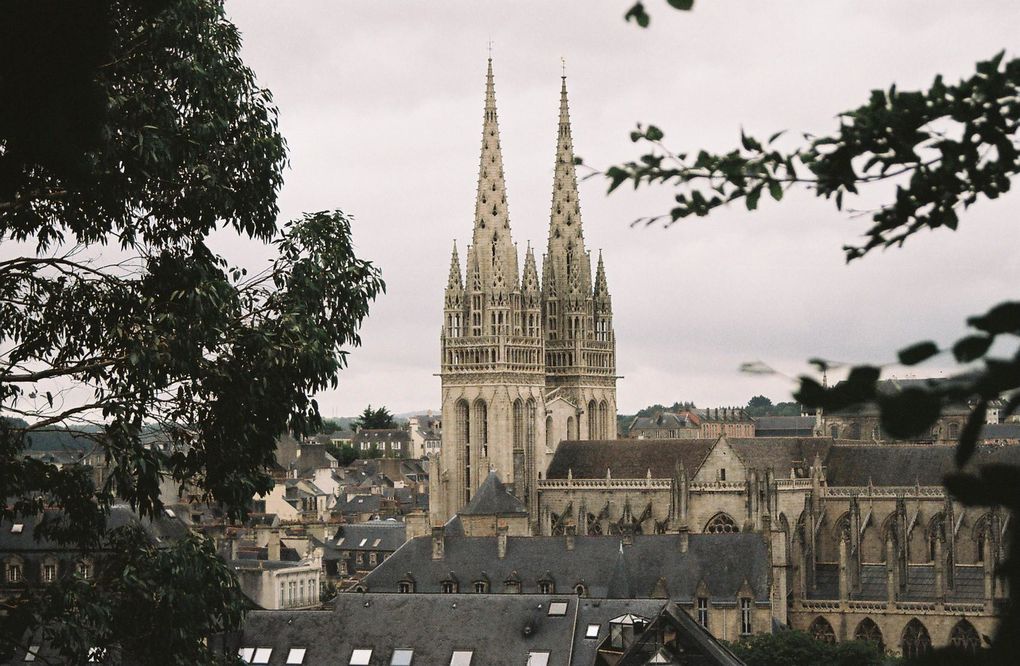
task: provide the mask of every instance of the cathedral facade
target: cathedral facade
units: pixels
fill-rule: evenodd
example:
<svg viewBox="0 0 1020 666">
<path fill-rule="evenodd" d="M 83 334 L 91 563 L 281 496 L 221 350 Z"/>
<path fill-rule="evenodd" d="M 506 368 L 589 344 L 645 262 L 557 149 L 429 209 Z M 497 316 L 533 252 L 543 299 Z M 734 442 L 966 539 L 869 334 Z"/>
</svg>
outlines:
<svg viewBox="0 0 1020 666">
<path fill-rule="evenodd" d="M 441 525 L 463 508 L 493 469 L 529 510 L 532 527 L 537 530 L 537 488 L 561 440 L 616 439 L 616 374 L 612 308 L 601 253 L 593 277 L 591 256 L 585 245 L 578 197 L 565 76 L 562 80 L 553 189 L 547 248 L 540 272 L 533 248 L 528 244 L 522 270 L 510 226 L 491 61 L 487 70 L 482 142 L 472 240 L 466 249 L 463 270 L 455 244 L 444 299 L 444 318 L 441 336 L 442 446 L 437 468 L 432 473 L 430 517 L 432 525 Z"/>
</svg>

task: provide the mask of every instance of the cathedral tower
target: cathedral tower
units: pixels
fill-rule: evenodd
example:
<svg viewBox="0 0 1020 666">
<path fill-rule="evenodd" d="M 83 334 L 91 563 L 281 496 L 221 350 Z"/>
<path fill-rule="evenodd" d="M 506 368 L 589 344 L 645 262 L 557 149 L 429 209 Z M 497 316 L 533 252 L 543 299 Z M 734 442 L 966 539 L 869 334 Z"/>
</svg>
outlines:
<svg viewBox="0 0 1020 666">
<path fill-rule="evenodd" d="M 527 253 L 523 278 L 519 272 L 517 251 L 511 237 L 493 81 L 491 57 L 487 71 L 482 143 L 472 240 L 466 251 L 466 280 L 462 285 L 459 258 L 454 247 L 444 305 L 444 324 L 441 336 L 442 350 L 443 433 L 440 460 L 430 487 L 432 525 L 441 525 L 465 505 L 493 469 L 514 493 L 530 506 L 537 471 L 544 471 L 545 456 L 536 461 L 536 443 L 544 439 L 543 427 L 545 376 L 542 333 L 540 323 L 540 293 L 533 253 Z"/>
<path fill-rule="evenodd" d="M 547 437 L 555 442 L 567 439 L 616 439 L 616 395 L 615 340 L 612 325 L 612 310 L 601 252 L 593 286 L 590 252 L 585 247 L 578 196 L 565 76 L 561 88 L 555 171 L 547 252 L 543 266 L 543 313 L 545 330 L 547 405 L 551 413 L 547 425 Z"/>
<path fill-rule="evenodd" d="M 591 259 L 583 237 L 564 76 L 561 89 L 554 185 L 548 247 L 541 273 L 530 243 L 525 252 L 523 271 L 519 272 L 517 251 L 511 237 L 492 71 L 491 57 L 487 71 L 481 155 L 472 239 L 465 251 L 463 281 L 459 254 L 454 244 L 444 302 L 441 373 L 443 429 L 441 455 L 431 474 L 430 515 L 433 526 L 442 525 L 467 504 L 492 470 L 528 508 L 531 529 L 538 529 L 537 480 L 543 477 L 559 442 L 565 439 L 611 439 L 616 437 L 615 350 L 611 302 L 601 253 L 593 280 Z"/>
</svg>

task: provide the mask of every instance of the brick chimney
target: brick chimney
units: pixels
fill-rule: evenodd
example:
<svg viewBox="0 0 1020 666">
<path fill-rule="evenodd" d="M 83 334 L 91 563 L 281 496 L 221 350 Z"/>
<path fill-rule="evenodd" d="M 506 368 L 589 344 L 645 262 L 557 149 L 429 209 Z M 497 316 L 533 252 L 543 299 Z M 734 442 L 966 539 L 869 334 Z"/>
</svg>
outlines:
<svg viewBox="0 0 1020 666">
<path fill-rule="evenodd" d="M 507 548 L 507 543 L 508 527 L 505 525 L 501 525 L 497 527 L 497 543 L 498 559 L 505 559 Z"/>
<path fill-rule="evenodd" d="M 445 543 L 445 532 L 443 527 L 432 527 L 432 560 L 440 560 L 444 559 Z"/>
<path fill-rule="evenodd" d="M 274 529 L 270 531 L 269 540 L 267 546 L 267 559 L 270 561 L 281 561 L 281 539 L 279 529 Z"/>
</svg>

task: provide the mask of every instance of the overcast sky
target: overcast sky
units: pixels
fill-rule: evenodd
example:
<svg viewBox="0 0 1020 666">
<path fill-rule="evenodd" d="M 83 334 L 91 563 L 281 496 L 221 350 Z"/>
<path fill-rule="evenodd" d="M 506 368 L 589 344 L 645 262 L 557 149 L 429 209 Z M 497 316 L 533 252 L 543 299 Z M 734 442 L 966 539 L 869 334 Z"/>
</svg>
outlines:
<svg viewBox="0 0 1020 666">
<path fill-rule="evenodd" d="M 833 130 L 837 113 L 862 104 L 875 87 L 920 88 L 940 72 L 954 82 L 1001 48 L 1017 56 L 1020 3 L 1010 0 L 973 3 L 921 1 L 697 1 L 694 13 L 677 13 L 658 0 L 648 0 L 653 25 L 645 31 L 621 20 L 629 0 L 415 2 L 231 0 L 226 9 L 244 35 L 244 58 L 275 96 L 292 163 L 280 198 L 284 219 L 315 210 L 339 208 L 354 216 L 357 252 L 380 266 L 389 290 L 374 305 L 338 390 L 319 396 L 324 416 L 355 414 L 370 402 L 398 412 L 439 407 L 438 368 L 442 299 L 453 238 L 463 247 L 471 232 L 481 135 L 486 47 L 491 37 L 512 232 L 523 254 L 526 240 L 545 248 L 551 196 L 561 56 L 566 59 L 575 151 L 600 168 L 640 155 L 627 136 L 637 121 L 658 124 L 675 150 L 728 149 L 738 144 L 740 128 L 763 137 L 783 128 L 819 133 Z M 964 331 L 963 319 L 1016 294 L 1020 279 L 1020 195 L 982 202 L 966 213 L 959 231 L 924 232 L 903 247 L 845 265 L 841 246 L 858 241 L 868 225 L 800 192 L 749 214 L 740 206 L 669 228 L 630 228 L 634 218 L 667 210 L 671 193 L 662 189 L 606 195 L 603 180 L 588 180 L 580 188 L 587 247 L 603 251 L 614 305 L 621 414 L 652 403 L 691 399 L 701 406 L 742 404 L 759 392 L 784 401 L 811 356 L 846 362 L 891 362 L 896 349 L 923 338 L 948 343 Z M 770 377 L 741 375 L 738 364 L 758 359 L 786 374 Z M 257 264 L 264 256 L 224 242 L 222 249 L 242 263 Z"/>
</svg>

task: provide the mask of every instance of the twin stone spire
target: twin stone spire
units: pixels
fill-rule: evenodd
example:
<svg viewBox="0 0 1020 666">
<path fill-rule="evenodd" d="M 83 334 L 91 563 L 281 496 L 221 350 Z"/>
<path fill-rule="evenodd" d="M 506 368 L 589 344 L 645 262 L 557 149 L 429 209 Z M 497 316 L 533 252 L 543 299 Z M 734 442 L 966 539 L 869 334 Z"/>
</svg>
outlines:
<svg viewBox="0 0 1020 666">
<path fill-rule="evenodd" d="M 448 326 L 447 335 L 539 334 L 545 328 L 545 337 L 551 339 L 593 338 L 598 330 L 600 340 L 611 334 L 611 305 L 601 252 L 593 284 L 591 261 L 583 236 L 566 86 L 566 76 L 562 77 L 553 188 L 547 250 L 543 258 L 541 282 L 534 252 L 529 243 L 525 254 L 523 274 L 519 271 L 517 250 L 511 235 L 491 57 L 487 66 L 483 129 L 473 234 L 466 253 L 465 280 L 461 279 L 461 264 L 455 242 L 453 249 L 445 302 L 447 310 L 466 310 L 461 326 Z M 514 315 L 519 308 L 540 310 L 541 326 L 528 327 L 528 318 Z M 503 308 L 507 309 L 502 320 L 498 315 Z"/>
</svg>

